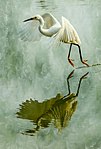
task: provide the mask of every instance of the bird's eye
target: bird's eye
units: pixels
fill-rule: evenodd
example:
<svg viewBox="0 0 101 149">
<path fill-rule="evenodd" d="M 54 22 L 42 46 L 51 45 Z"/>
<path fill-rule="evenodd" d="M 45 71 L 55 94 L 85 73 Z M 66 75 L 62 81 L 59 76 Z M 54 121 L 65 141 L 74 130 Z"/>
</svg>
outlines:
<svg viewBox="0 0 101 149">
<path fill-rule="evenodd" d="M 37 17 L 33 17 L 36 19 L 37 19 Z"/>
</svg>

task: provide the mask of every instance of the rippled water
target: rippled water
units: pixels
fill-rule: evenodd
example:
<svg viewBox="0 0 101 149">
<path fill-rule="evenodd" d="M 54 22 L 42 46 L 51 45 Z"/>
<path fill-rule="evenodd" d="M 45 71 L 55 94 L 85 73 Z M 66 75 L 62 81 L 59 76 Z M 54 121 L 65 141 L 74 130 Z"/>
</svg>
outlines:
<svg viewBox="0 0 101 149">
<path fill-rule="evenodd" d="M 37 42 L 23 42 L 18 38 L 17 31 L 20 26 L 23 20 L 28 18 L 36 14 L 42 14 L 46 12 L 50 12 L 57 18 L 61 21 L 61 16 L 66 17 L 73 25 L 76 29 L 79 35 L 82 42 L 81 48 L 82 48 L 83 57 L 88 60 L 89 65 L 101 63 L 101 40 L 100 36 L 101 12 L 101 4 L 100 0 L 73 0 L 75 1 L 68 0 L 64 0 L 60 2 L 57 0 L 51 1 L 27 0 L 23 1 L 17 0 L 16 1 L 10 0 L 3 0 L 0 4 L 0 68 L 1 66 L 0 75 L 0 143 L 0 149 L 28 149 L 52 149 L 50 148 L 59 149 L 101 149 L 101 80 L 101 67 L 100 65 L 93 67 L 86 68 L 76 69 L 74 73 L 74 77 L 70 81 L 71 88 L 71 92 L 75 93 L 77 89 L 78 81 L 84 73 L 89 72 L 87 79 L 83 80 L 81 85 L 80 92 L 78 98 L 78 103 L 77 108 L 70 121 L 67 127 L 63 128 L 61 133 L 58 133 L 56 128 L 52 125 L 46 129 L 42 129 L 34 136 L 24 135 L 20 133 L 33 128 L 33 123 L 27 120 L 23 119 L 19 119 L 15 116 L 19 109 L 19 105 L 31 98 L 36 99 L 40 102 L 44 101 L 46 99 L 50 99 L 54 97 L 59 93 L 65 96 L 68 92 L 68 89 L 66 80 L 68 75 L 73 69 L 70 65 L 67 60 L 67 54 L 69 45 L 63 44 L 59 47 L 55 48 L 49 48 L 48 43 L 45 37 Z M 82 66 L 79 57 L 78 50 L 74 45 L 71 56 L 74 59 L 75 67 Z"/>
</svg>

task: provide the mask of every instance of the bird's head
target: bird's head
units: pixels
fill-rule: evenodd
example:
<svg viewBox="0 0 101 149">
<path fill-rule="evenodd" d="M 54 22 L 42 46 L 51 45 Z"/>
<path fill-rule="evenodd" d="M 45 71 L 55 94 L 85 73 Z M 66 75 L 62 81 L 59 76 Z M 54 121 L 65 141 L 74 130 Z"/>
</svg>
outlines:
<svg viewBox="0 0 101 149">
<path fill-rule="evenodd" d="M 37 20 L 40 21 L 41 17 L 40 15 L 35 15 L 35 16 L 30 18 L 26 20 L 23 21 L 25 22 L 33 20 Z"/>
</svg>

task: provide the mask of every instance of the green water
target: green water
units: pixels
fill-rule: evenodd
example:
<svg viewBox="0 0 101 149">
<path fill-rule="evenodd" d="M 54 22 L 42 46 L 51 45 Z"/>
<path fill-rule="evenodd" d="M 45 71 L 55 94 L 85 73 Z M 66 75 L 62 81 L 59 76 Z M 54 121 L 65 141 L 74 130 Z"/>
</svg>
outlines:
<svg viewBox="0 0 101 149">
<path fill-rule="evenodd" d="M 101 149 L 101 77 L 101 65 L 82 69 L 76 69 L 74 73 L 74 77 L 70 79 L 71 89 L 74 94 L 77 88 L 79 78 L 85 73 L 89 72 L 87 79 L 83 80 L 78 98 L 78 103 L 77 108 L 70 121 L 68 127 L 64 128 L 61 133 L 58 134 L 57 129 L 55 129 L 53 125 L 45 129 L 41 129 L 35 136 L 24 135 L 20 133 L 28 129 L 33 128 L 33 124 L 30 121 L 22 119 L 17 119 L 16 114 L 18 110 L 20 104 L 30 98 L 36 99 L 40 102 L 44 101 L 44 99 L 49 99 L 55 97 L 59 92 L 63 95 L 68 94 L 66 79 L 68 75 L 74 68 L 70 65 L 67 60 L 67 53 L 70 45 L 63 44 L 56 48 L 49 48 L 48 44 L 48 40 L 44 36 L 40 41 L 34 42 L 27 42 L 21 41 L 18 37 L 17 33 L 19 28 L 22 21 L 36 14 L 42 14 L 46 12 L 50 12 L 57 18 L 61 21 L 61 16 L 66 17 L 73 25 L 76 29 L 80 37 L 82 43 L 81 45 L 83 56 L 88 62 L 90 65 L 94 64 L 101 63 L 101 40 L 100 36 L 101 12 L 101 4 L 100 0 L 73 0 L 75 1 L 67 0 L 60 1 L 56 0 L 52 1 L 27 0 L 23 1 L 17 0 L 16 1 L 10 0 L 4 0 L 0 2 L 0 72 L 0 149 L 52 149 L 50 148 L 59 149 Z M 79 57 L 78 49 L 74 45 L 71 56 L 74 59 L 75 67 L 82 66 Z"/>
</svg>

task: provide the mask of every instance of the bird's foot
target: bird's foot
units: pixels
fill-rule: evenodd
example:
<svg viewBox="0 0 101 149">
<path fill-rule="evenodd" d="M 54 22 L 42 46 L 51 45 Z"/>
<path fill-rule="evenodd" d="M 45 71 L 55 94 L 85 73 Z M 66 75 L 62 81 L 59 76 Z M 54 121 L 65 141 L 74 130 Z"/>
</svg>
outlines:
<svg viewBox="0 0 101 149">
<path fill-rule="evenodd" d="M 89 60 L 82 60 L 81 62 L 87 66 L 89 67 L 89 64 L 85 63 Z"/>
<path fill-rule="evenodd" d="M 68 58 L 69 63 L 74 67 L 74 63 L 71 61 L 75 61 L 72 59 Z"/>
</svg>

